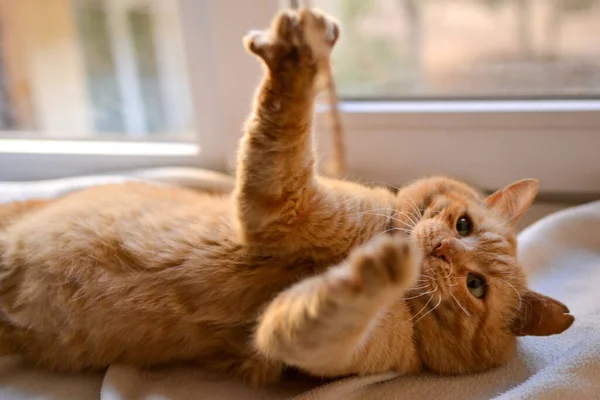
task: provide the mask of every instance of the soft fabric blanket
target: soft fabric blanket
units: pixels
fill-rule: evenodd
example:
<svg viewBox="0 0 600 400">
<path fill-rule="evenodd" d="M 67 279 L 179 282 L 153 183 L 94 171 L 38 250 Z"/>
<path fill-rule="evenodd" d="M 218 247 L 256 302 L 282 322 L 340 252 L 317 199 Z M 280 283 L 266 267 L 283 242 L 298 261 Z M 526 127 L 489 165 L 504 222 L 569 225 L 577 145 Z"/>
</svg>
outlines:
<svg viewBox="0 0 600 400">
<path fill-rule="evenodd" d="M 412 377 L 396 377 L 392 374 L 344 379 L 329 383 L 315 381 L 295 380 L 272 388 L 252 389 L 236 382 L 228 382 L 206 376 L 199 371 L 179 368 L 160 371 L 146 372 L 115 364 L 104 373 L 77 375 L 54 374 L 32 369 L 22 363 L 18 357 L 0 357 L 0 399 L 50 399 L 73 400 L 98 399 L 109 400 L 159 400 L 210 399 L 220 400 L 261 399 L 388 399 L 480 399 L 487 398 L 510 399 L 600 399 L 600 274 L 600 201 L 556 213 L 539 221 L 520 234 L 520 258 L 529 271 L 531 287 L 565 302 L 576 317 L 575 323 L 565 334 L 543 338 L 530 337 L 521 339 L 517 356 L 509 365 L 483 374 L 457 377 L 443 377 L 424 375 Z M 15 185 L 10 196 L 0 183 L 0 201 L 18 198 L 35 197 L 35 190 L 20 190 L 17 196 Z M 153 176 L 137 176 L 144 180 Z M 61 191 L 70 191 L 61 186 Z"/>
</svg>

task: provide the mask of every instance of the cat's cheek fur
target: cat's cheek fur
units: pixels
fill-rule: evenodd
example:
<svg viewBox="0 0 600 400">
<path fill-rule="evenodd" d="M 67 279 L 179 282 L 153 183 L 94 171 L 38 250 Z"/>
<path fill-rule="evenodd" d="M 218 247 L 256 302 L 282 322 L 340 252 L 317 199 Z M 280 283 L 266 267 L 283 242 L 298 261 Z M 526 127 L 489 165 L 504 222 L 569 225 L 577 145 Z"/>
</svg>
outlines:
<svg viewBox="0 0 600 400">
<path fill-rule="evenodd" d="M 416 332 L 415 336 L 418 344 L 420 358 L 425 369 L 438 374 L 447 375 L 454 375 L 467 373 L 480 372 L 506 364 L 515 355 L 517 339 L 509 331 L 503 332 L 480 325 L 476 330 L 471 330 L 465 326 L 461 328 L 460 338 L 456 339 L 458 334 L 446 331 L 454 328 L 440 329 L 440 325 L 424 324 Z"/>
</svg>

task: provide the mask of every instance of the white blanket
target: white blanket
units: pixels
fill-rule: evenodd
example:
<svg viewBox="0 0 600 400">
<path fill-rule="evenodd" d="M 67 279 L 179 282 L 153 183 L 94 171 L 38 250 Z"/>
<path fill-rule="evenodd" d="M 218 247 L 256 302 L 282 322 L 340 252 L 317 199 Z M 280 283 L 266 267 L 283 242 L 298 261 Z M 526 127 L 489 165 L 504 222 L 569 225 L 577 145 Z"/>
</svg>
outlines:
<svg viewBox="0 0 600 400">
<path fill-rule="evenodd" d="M 509 365 L 483 374 L 457 377 L 418 376 L 414 377 L 395 377 L 391 374 L 347 379 L 321 385 L 316 382 L 299 381 L 259 390 L 249 388 L 239 383 L 211 379 L 198 371 L 178 368 L 150 373 L 119 365 L 112 365 L 105 374 L 69 375 L 54 374 L 33 370 L 25 365 L 16 357 L 0 357 L 0 399 L 47 399 L 76 400 L 95 399 L 110 400 L 261 399 L 268 400 L 290 398 L 301 400 L 324 399 L 421 399 L 425 398 L 472 399 L 492 398 L 503 399 L 600 399 L 600 202 L 569 209 L 546 217 L 520 234 L 520 258 L 529 271 L 531 287 L 565 302 L 576 317 L 574 325 L 564 334 L 545 338 L 521 338 L 517 356 Z"/>
</svg>

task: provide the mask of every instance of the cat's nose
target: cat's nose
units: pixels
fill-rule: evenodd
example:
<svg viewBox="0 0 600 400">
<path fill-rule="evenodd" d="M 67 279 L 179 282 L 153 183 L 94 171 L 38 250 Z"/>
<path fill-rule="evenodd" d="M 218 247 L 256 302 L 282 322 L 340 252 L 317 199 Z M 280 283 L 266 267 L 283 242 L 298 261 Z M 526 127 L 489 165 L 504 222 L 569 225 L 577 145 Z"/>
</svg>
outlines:
<svg viewBox="0 0 600 400">
<path fill-rule="evenodd" d="M 441 240 L 434 248 L 432 255 L 441 259 L 447 262 L 451 262 L 452 255 L 454 252 L 454 247 L 451 239 L 446 238 Z"/>
</svg>

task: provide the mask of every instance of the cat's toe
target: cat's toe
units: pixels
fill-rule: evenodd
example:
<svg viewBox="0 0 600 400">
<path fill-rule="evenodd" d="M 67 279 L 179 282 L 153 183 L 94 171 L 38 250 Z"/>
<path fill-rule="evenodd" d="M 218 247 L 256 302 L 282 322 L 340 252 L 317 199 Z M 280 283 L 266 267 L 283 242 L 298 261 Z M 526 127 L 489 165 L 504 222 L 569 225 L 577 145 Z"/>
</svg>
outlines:
<svg viewBox="0 0 600 400">
<path fill-rule="evenodd" d="M 420 267 L 420 259 L 418 251 L 410 239 L 399 236 L 383 236 L 374 240 L 355 254 L 352 260 L 355 271 L 355 278 L 359 287 L 369 292 L 376 292 L 389 289 L 398 290 L 407 289 L 413 286 L 418 278 Z"/>
<path fill-rule="evenodd" d="M 287 55 L 293 58 L 299 63 L 305 62 L 312 63 L 327 59 L 333 47 L 339 36 L 338 24 L 325 14 L 319 11 L 304 8 L 297 11 L 282 11 L 274 19 L 269 29 L 262 31 L 251 31 L 244 38 L 245 47 L 250 51 L 266 61 L 268 65 L 284 61 Z"/>
<path fill-rule="evenodd" d="M 245 48 L 250 52 L 262 58 L 267 58 L 269 55 L 269 51 L 272 46 L 272 42 L 269 35 L 269 32 L 261 30 L 253 30 L 244 35 L 243 41 Z"/>
<path fill-rule="evenodd" d="M 328 57 L 339 36 L 339 26 L 333 19 L 321 11 L 306 9 L 301 9 L 298 13 L 298 22 L 301 28 L 300 34 L 302 35 L 301 41 L 307 44 L 310 48 L 315 58 L 318 59 Z"/>
</svg>

